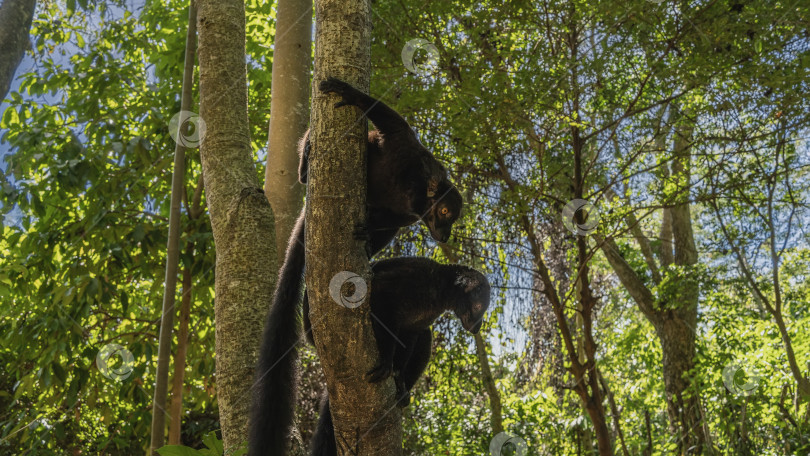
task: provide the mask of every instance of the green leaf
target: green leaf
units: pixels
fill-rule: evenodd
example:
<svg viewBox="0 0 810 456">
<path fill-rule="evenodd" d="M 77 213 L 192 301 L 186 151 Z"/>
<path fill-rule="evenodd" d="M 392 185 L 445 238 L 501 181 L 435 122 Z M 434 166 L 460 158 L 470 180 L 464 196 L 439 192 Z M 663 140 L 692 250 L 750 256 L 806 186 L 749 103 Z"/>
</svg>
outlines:
<svg viewBox="0 0 810 456">
<path fill-rule="evenodd" d="M 11 127 L 19 123 L 19 119 L 18 114 L 14 106 L 9 106 L 5 111 L 2 120 L 0 123 L 0 128 L 6 129 Z"/>
<path fill-rule="evenodd" d="M 224 453 L 224 446 L 223 442 L 216 437 L 216 431 L 212 431 L 203 436 L 203 443 L 208 449 L 212 450 L 212 454 L 220 455 Z"/>
</svg>

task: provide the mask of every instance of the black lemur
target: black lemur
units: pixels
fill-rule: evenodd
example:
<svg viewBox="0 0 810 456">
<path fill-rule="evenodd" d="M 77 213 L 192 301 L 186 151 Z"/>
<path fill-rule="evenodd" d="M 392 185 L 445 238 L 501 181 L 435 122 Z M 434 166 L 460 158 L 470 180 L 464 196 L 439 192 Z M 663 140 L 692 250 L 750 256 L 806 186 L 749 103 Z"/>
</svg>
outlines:
<svg viewBox="0 0 810 456">
<path fill-rule="evenodd" d="M 370 238 L 370 254 L 372 255 L 387 245 L 401 227 L 423 220 L 434 238 L 443 242 L 449 239 L 453 223 L 458 218 L 462 205 L 461 195 L 448 179 L 446 170 L 418 140 L 408 124 L 399 114 L 383 103 L 357 90 L 345 82 L 331 78 L 320 83 L 319 91 L 340 94 L 341 100 L 335 106 L 353 105 L 361 109 L 377 129 L 369 132 L 367 150 L 367 201 L 369 208 L 369 217 L 365 228 Z M 250 448 L 274 455 L 283 454 L 293 416 L 295 400 L 293 396 L 294 368 L 297 357 L 295 346 L 300 335 L 297 307 L 301 292 L 304 267 L 304 212 L 303 210 L 291 234 L 285 259 L 280 271 L 272 306 L 267 317 L 256 372 L 254 402 L 251 413 Z M 299 168 L 299 180 L 306 184 L 309 148 L 308 132 L 300 143 L 301 162 Z M 278 425 L 268 426 L 271 421 Z"/>
<path fill-rule="evenodd" d="M 448 180 L 446 170 L 419 141 L 408 123 L 394 110 L 380 101 L 335 78 L 330 78 L 320 83 L 319 91 L 341 95 L 341 99 L 335 106 L 358 106 L 374 124 L 377 129 L 369 132 L 367 151 L 367 204 L 369 208 L 368 219 L 365 230 L 369 238 L 368 251 L 370 257 L 390 243 L 401 227 L 410 225 L 421 219 L 428 227 L 433 238 L 445 243 L 450 237 L 453 224 L 459 216 L 462 206 L 462 198 L 455 186 Z M 309 151 L 310 153 L 309 130 L 299 142 L 299 182 L 307 183 Z M 312 342 L 311 325 L 309 319 L 308 297 L 305 290 L 303 297 L 303 322 L 305 335 Z M 298 238 L 304 242 L 303 226 Z"/>
<path fill-rule="evenodd" d="M 366 379 L 371 382 L 381 381 L 393 374 L 396 386 L 399 406 L 406 406 L 410 400 L 410 391 L 425 369 L 431 356 L 432 331 L 430 326 L 444 312 L 450 310 L 460 319 L 464 328 L 474 334 L 479 332 L 484 315 L 490 303 L 490 286 L 486 277 L 477 270 L 462 265 L 444 265 L 426 258 L 402 257 L 383 260 L 372 264 L 370 308 L 373 315 L 372 324 L 380 358 L 373 369 L 367 372 Z M 324 394 L 318 426 L 311 441 L 310 455 L 315 456 L 336 456 L 337 452 L 328 398 Z M 279 452 L 267 452 L 266 447 L 254 446 L 250 451 L 254 456 L 261 454 L 284 455 L 284 450 L 272 449 Z M 277 415 L 267 415 L 273 417 L 264 425 L 269 429 L 286 426 Z M 294 385 L 287 384 L 288 390 L 274 390 L 285 398 L 294 396 Z M 268 397 L 272 402 L 277 398 Z M 270 371 L 269 378 L 275 375 Z"/>
<path fill-rule="evenodd" d="M 367 379 L 372 382 L 382 381 L 393 373 L 397 390 L 398 404 L 404 408 L 410 401 L 410 391 L 425 369 L 431 357 L 432 332 L 431 325 L 447 309 L 454 312 L 466 330 L 474 334 L 479 332 L 483 317 L 490 303 L 490 285 L 486 277 L 475 269 L 458 265 L 443 265 L 426 258 L 401 257 L 379 261 L 372 265 L 373 274 L 370 298 L 371 311 L 376 318 L 371 319 L 380 359 L 374 368 L 367 373 Z M 311 441 L 310 456 L 337 456 L 337 451 L 328 397 L 324 392 L 318 425 Z"/>
</svg>

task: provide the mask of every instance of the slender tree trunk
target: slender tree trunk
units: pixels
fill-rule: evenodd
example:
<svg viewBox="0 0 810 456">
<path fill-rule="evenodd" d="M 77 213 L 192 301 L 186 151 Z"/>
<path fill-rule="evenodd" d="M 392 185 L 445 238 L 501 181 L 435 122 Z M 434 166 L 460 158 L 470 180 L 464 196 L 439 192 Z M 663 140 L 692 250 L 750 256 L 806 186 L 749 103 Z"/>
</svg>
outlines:
<svg viewBox="0 0 810 456">
<path fill-rule="evenodd" d="M 26 51 L 30 45 L 29 34 L 36 5 L 36 0 L 4 0 L 0 6 L 0 101 L 5 98 L 9 90 L 16 71 Z"/>
<path fill-rule="evenodd" d="M 490 411 L 490 422 L 493 435 L 496 435 L 504 431 L 503 427 L 501 398 L 494 378 L 491 371 L 489 360 L 487 354 L 487 344 L 480 332 L 474 335 L 474 336 L 477 357 L 481 366 L 482 380 L 489 399 Z M 451 263 L 457 264 L 460 261 L 458 255 L 445 243 L 439 245 L 443 253 Z M 471 204 L 472 200 L 471 193 L 468 193 L 467 204 Z"/>
<path fill-rule="evenodd" d="M 169 445 L 179 445 L 181 441 L 182 413 L 184 378 L 188 345 L 190 310 L 190 306 L 192 299 L 192 278 L 190 266 L 182 270 L 182 290 L 181 305 L 178 318 L 177 349 L 174 359 L 174 372 L 172 378 L 172 388 L 170 408 Z M 185 253 L 188 258 L 193 254 L 193 244 L 188 244 Z"/>
<path fill-rule="evenodd" d="M 172 180 L 171 201 L 164 292 L 160 324 L 158 356 L 152 414 L 150 450 L 153 452 L 164 445 L 167 412 L 166 407 L 168 384 L 168 373 L 171 351 L 174 309 L 179 258 L 180 224 L 180 209 L 184 190 L 185 164 L 185 144 L 179 137 L 184 134 L 185 122 L 181 121 L 177 133 Z M 193 74 L 196 46 L 196 8 L 190 3 L 189 11 L 181 101 L 181 111 L 188 111 L 192 102 Z"/>
<path fill-rule="evenodd" d="M 616 404 L 615 399 L 604 377 L 598 369 L 597 374 L 599 377 L 599 382 L 608 401 L 611 412 L 614 429 L 619 441 L 620 447 L 624 456 L 630 456 L 625 443 L 624 434 L 622 430 L 619 410 Z"/>
<path fill-rule="evenodd" d="M 309 77 L 311 54 L 312 0 L 279 0 L 277 5 L 276 28 L 273 55 L 271 110 L 268 140 L 268 151 L 264 190 L 272 207 L 276 221 L 276 240 L 278 252 L 284 252 L 292 229 L 302 207 L 305 188 L 297 180 L 299 158 L 297 152 L 298 139 L 303 136 L 309 121 Z"/>
<path fill-rule="evenodd" d="M 326 378 L 339 455 L 398 455 L 402 454 L 401 413 L 395 402 L 395 390 L 392 378 L 378 384 L 367 383 L 362 374 L 372 368 L 378 358 L 367 295 L 360 306 L 352 309 L 340 305 L 330 297 L 330 289 L 339 294 L 350 293 L 339 283 L 331 283 L 333 278 L 342 271 L 357 275 L 368 283 L 370 272 L 363 242 L 354 239 L 355 226 L 366 219 L 366 121 L 358 121 L 361 113 L 353 108 L 334 108 L 336 96 L 313 92 L 311 140 L 312 146 L 308 173 L 306 227 L 306 284 L 310 301 L 310 314 L 315 342 Z M 315 84 L 329 76 L 341 78 L 361 89 L 367 89 L 370 66 L 371 5 L 369 0 L 319 0 L 315 2 L 316 20 L 315 57 Z"/>
<path fill-rule="evenodd" d="M 581 290 L 581 282 L 577 281 L 575 285 L 576 289 L 577 303 L 577 311 L 574 316 L 576 336 L 576 344 L 579 362 L 583 365 L 587 362 L 587 358 L 585 348 L 585 340 L 584 333 L 585 323 L 583 319 L 583 306 Z M 591 455 L 596 453 L 593 445 L 593 434 L 589 428 L 584 426 L 580 435 L 583 447 L 586 455 Z"/>
<path fill-rule="evenodd" d="M 491 415 L 490 419 L 493 436 L 504 431 L 502 419 L 502 413 L 501 398 L 491 371 L 487 354 L 486 342 L 479 332 L 474 337 L 476 348 L 476 352 L 482 372 L 482 379 L 489 399 L 490 411 Z"/>
<path fill-rule="evenodd" d="M 200 148 L 206 195 L 216 249 L 215 299 L 217 394 L 224 445 L 226 453 L 244 444 L 248 435 L 248 419 L 252 383 L 264 317 L 270 305 L 276 280 L 277 262 L 273 212 L 260 185 L 251 148 L 248 122 L 245 47 L 245 4 L 236 0 L 200 0 L 198 13 L 201 120 L 206 123 L 207 132 Z"/>
</svg>

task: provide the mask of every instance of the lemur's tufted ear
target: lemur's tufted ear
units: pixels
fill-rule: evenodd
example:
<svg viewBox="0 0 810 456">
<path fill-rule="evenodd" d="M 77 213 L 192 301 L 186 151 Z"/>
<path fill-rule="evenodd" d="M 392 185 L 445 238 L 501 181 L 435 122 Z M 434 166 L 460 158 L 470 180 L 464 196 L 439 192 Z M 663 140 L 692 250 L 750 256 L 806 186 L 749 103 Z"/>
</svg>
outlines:
<svg viewBox="0 0 810 456">
<path fill-rule="evenodd" d="M 463 288 L 464 292 L 469 292 L 481 284 L 479 280 L 477 276 L 469 273 L 470 272 L 461 272 L 457 277 L 454 284 Z"/>
<path fill-rule="evenodd" d="M 430 198 L 434 198 L 438 191 L 439 181 L 436 177 L 432 177 L 428 179 L 427 186 L 427 197 Z"/>
</svg>

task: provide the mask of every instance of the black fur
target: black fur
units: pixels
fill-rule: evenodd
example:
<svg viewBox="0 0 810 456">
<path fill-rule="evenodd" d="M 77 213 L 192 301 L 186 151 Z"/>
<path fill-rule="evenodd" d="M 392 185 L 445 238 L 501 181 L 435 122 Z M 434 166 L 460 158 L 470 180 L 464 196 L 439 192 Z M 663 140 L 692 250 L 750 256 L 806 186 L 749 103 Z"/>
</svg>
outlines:
<svg viewBox="0 0 810 456">
<path fill-rule="evenodd" d="M 367 173 L 368 186 L 367 203 L 369 207 L 368 232 L 370 258 L 390 243 L 401 227 L 411 225 L 421 218 L 428 227 L 433 238 L 441 242 L 449 240 L 453 224 L 460 214 L 462 203 L 461 195 L 449 180 L 445 169 L 420 142 L 407 122 L 395 111 L 380 101 L 357 90 L 347 83 L 330 77 L 319 85 L 320 91 L 339 94 L 342 99 L 336 106 L 352 105 L 361 109 L 378 129 L 369 132 L 367 150 L 368 154 Z M 310 149 L 308 130 L 299 143 L 299 181 L 306 184 Z M 309 317 L 308 297 L 304 291 L 303 300 L 303 319 L 304 331 L 309 341 L 313 342 Z"/>
<path fill-rule="evenodd" d="M 441 242 L 449 240 L 453 223 L 458 218 L 462 205 L 461 195 L 448 179 L 446 170 L 420 142 L 407 122 L 394 110 L 382 102 L 357 90 L 347 83 L 334 78 L 330 78 L 320 83 L 319 90 L 328 93 L 336 93 L 342 97 L 335 107 L 352 105 L 360 108 L 377 129 L 368 133 L 367 187 L 367 203 L 369 207 L 369 228 L 373 239 L 376 230 L 395 230 L 390 235 L 392 239 L 398 229 L 422 219 L 428 227 L 433 238 Z M 308 131 L 299 144 L 300 161 L 299 166 L 299 180 L 305 184 L 307 179 L 310 148 Z"/>
<path fill-rule="evenodd" d="M 360 107 L 377 128 L 368 135 L 368 194 L 369 218 L 365 229 L 372 255 L 389 243 L 401 227 L 423 220 L 436 240 L 444 242 L 450 238 L 452 225 L 458 217 L 462 206 L 462 196 L 447 178 L 446 170 L 418 140 L 408 124 L 398 113 L 383 103 L 334 78 L 329 78 L 319 85 L 320 91 L 339 94 L 342 98 L 335 106 L 351 105 Z M 295 346 L 300 336 L 297 305 L 300 297 L 304 267 L 304 213 L 303 209 L 291 236 L 284 263 L 281 268 L 272 306 L 267 317 L 256 375 L 254 398 L 251 414 L 249 449 L 252 456 L 262 454 L 283 455 L 287 452 L 288 433 L 292 424 L 295 399 L 295 361 L 297 357 Z M 306 184 L 310 146 L 307 133 L 299 144 L 301 159 L 299 167 L 299 180 Z M 308 304 L 304 310 L 305 328 L 309 334 Z"/>
<path fill-rule="evenodd" d="M 254 456 L 262 454 L 283 455 L 286 451 L 290 426 L 293 421 L 296 399 L 296 390 L 295 386 L 297 351 L 293 348 L 300 336 L 297 303 L 301 293 L 300 285 L 304 264 L 304 219 L 302 215 L 298 220 L 289 241 L 285 261 L 280 270 L 274 301 L 266 320 L 253 389 L 253 403 L 251 409 L 249 441 L 249 453 Z M 295 284 L 291 287 L 285 287 L 281 284 Z"/>
<path fill-rule="evenodd" d="M 367 381 L 378 382 L 394 374 L 399 406 L 406 406 L 410 400 L 410 391 L 426 368 L 431 356 L 432 333 L 431 326 L 437 317 L 448 310 L 453 311 L 460 320 L 465 329 L 475 334 L 480 330 L 482 321 L 490 301 L 490 285 L 485 276 L 472 268 L 458 265 L 443 265 L 426 258 L 394 258 L 380 261 L 371 266 L 373 274 L 370 299 L 372 323 L 380 357 L 376 366 L 367 373 Z M 324 394 L 318 426 L 313 437 L 310 450 L 310 456 L 336 456 L 334 430 L 329 408 L 328 398 Z"/>
</svg>

